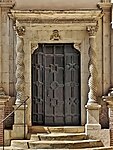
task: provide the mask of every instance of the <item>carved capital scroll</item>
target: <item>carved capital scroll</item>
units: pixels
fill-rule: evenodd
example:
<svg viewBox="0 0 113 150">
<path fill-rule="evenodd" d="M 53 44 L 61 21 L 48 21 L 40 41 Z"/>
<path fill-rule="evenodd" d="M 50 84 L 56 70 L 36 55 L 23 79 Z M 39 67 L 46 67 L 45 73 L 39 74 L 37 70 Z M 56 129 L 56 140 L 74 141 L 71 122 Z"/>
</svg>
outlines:
<svg viewBox="0 0 113 150">
<path fill-rule="evenodd" d="M 89 36 L 95 36 L 97 32 L 98 28 L 98 24 L 94 26 L 87 26 L 86 28 L 87 32 L 88 30 Z"/>
</svg>

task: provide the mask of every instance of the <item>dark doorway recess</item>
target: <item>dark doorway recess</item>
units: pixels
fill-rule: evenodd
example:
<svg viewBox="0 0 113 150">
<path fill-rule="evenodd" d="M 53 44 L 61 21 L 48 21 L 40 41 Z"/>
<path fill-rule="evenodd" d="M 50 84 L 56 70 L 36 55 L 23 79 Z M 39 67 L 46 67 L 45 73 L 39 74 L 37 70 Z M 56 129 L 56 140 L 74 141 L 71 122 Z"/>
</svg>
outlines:
<svg viewBox="0 0 113 150">
<path fill-rule="evenodd" d="M 81 115 L 80 117 L 81 112 L 80 105 L 81 107 L 80 94 L 80 53 L 78 50 L 74 49 L 73 44 L 39 44 L 38 50 L 37 48 L 32 55 L 32 125 L 51 125 L 55 126 L 70 125 L 80 125 Z"/>
</svg>

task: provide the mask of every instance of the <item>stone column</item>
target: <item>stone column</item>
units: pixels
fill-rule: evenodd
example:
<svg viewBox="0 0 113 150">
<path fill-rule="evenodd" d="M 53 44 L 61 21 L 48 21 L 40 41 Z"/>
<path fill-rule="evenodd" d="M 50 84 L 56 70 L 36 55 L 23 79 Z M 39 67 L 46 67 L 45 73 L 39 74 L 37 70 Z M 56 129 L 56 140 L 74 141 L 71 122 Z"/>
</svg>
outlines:
<svg viewBox="0 0 113 150">
<path fill-rule="evenodd" d="M 24 72 L 24 52 L 23 48 L 24 44 L 24 40 L 23 37 L 25 33 L 25 27 L 21 26 L 16 26 L 17 39 L 16 52 L 16 56 L 17 54 L 16 59 L 16 80 L 17 78 L 16 86 L 16 90 L 17 94 L 16 99 L 16 103 L 17 105 L 21 103 L 25 98 L 24 93 L 25 95 L 24 90 L 25 85 Z"/>
<path fill-rule="evenodd" d="M 97 97 L 98 95 L 98 77 L 97 79 L 98 74 L 96 64 L 97 59 L 96 50 L 97 52 L 96 47 L 96 43 L 95 39 L 96 37 L 96 33 L 98 29 L 98 26 L 96 25 L 94 26 L 89 26 L 86 28 L 89 34 L 89 59 L 90 57 L 89 62 L 89 74 L 90 72 L 88 83 L 89 87 L 88 100 L 86 107 L 87 111 L 87 116 L 86 131 L 89 135 L 90 134 L 90 130 L 98 129 L 102 128 L 101 127 L 99 123 L 99 110 L 101 106 L 98 103 Z"/>
<path fill-rule="evenodd" d="M 0 8 L 0 95 L 5 95 L 5 93 L 2 87 L 2 8 Z"/>
<path fill-rule="evenodd" d="M 99 8 L 101 8 L 103 12 L 102 23 L 103 23 L 102 32 L 103 40 L 102 38 L 103 42 L 103 63 L 102 61 L 103 65 L 103 72 L 102 76 L 103 82 L 103 94 L 106 94 L 110 86 L 113 85 L 113 78 L 112 80 L 113 70 L 111 64 L 113 64 L 113 50 L 112 46 L 110 48 L 110 44 L 111 45 L 113 45 L 113 43 L 110 36 L 112 35 L 110 35 L 111 33 L 111 8 L 112 4 L 108 1 L 110 0 L 103 0 L 102 3 L 98 3 Z"/>
<path fill-rule="evenodd" d="M 25 94 L 24 90 L 25 86 L 24 69 L 24 49 L 23 51 L 24 45 L 24 37 L 23 37 L 25 34 L 25 28 L 26 27 L 18 25 L 20 26 L 16 26 L 15 29 L 17 34 L 17 38 L 16 53 L 17 57 L 16 55 L 16 80 L 17 78 L 16 86 L 16 90 L 17 94 L 16 99 L 16 106 L 14 106 L 14 109 L 16 109 L 18 105 L 22 103 L 25 99 Z M 11 137 L 14 139 L 21 139 L 26 138 L 27 133 L 28 129 L 27 131 L 26 116 L 25 110 L 27 106 L 26 104 L 24 107 L 24 104 L 22 105 L 18 108 L 19 109 L 15 111 L 14 116 L 14 120 L 13 131 L 11 133 Z M 16 132 L 19 131 L 18 133 Z"/>
</svg>

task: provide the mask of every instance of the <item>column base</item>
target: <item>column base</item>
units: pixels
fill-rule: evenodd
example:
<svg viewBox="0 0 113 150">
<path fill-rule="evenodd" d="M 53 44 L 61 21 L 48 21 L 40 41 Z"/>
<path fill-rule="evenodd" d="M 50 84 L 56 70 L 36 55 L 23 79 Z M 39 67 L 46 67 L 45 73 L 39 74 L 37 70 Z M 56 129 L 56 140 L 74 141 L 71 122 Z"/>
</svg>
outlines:
<svg viewBox="0 0 113 150">
<path fill-rule="evenodd" d="M 25 123 L 25 120 L 26 120 L 26 112 L 25 112 L 26 110 L 24 111 L 24 107 L 26 109 L 27 108 L 27 105 L 24 106 L 23 104 L 22 106 L 19 107 L 19 108 L 15 111 L 15 115 L 14 115 L 14 124 L 16 124 L 16 125 L 23 125 Z M 18 107 L 14 105 L 13 107 L 14 107 L 15 110 Z M 25 113 L 25 114 L 24 114 Z M 25 115 L 25 116 L 24 115 Z"/>
<path fill-rule="evenodd" d="M 100 130 L 101 129 L 101 125 L 99 124 L 86 124 L 85 126 L 85 130 L 87 134 L 88 130 Z"/>
<path fill-rule="evenodd" d="M 89 124 L 90 128 L 92 126 L 99 125 L 99 110 L 101 107 L 102 106 L 97 103 L 87 103 L 86 107 L 85 105 L 87 112 L 87 127 Z"/>
<path fill-rule="evenodd" d="M 28 127 L 26 123 L 26 110 L 23 110 L 27 108 L 27 105 L 23 106 L 25 105 L 23 105 L 19 107 L 17 111 L 16 109 L 14 116 L 14 120 L 13 131 L 11 131 L 11 138 L 14 139 L 23 139 L 27 137 L 28 129 Z M 18 108 L 16 107 L 18 106 L 14 106 L 14 109 Z"/>
<path fill-rule="evenodd" d="M 25 128 L 24 125 L 13 125 L 13 130 L 11 132 L 11 139 L 23 139 L 27 138 L 28 128 L 27 124 L 26 126 L 25 124 Z"/>
</svg>

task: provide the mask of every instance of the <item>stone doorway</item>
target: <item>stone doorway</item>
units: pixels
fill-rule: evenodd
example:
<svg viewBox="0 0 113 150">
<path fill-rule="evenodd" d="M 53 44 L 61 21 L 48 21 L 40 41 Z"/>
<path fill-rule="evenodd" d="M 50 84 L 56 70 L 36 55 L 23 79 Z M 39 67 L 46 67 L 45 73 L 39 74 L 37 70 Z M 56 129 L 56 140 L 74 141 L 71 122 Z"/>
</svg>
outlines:
<svg viewBox="0 0 113 150">
<path fill-rule="evenodd" d="M 80 125 L 81 115 L 80 117 L 81 113 L 80 106 L 81 108 L 80 93 L 80 52 L 73 47 L 73 44 L 60 44 L 56 43 L 58 44 L 39 44 L 39 46 L 34 52 L 32 55 L 32 124 L 35 125 L 60 125 L 58 126 L 65 125 Z"/>
</svg>

